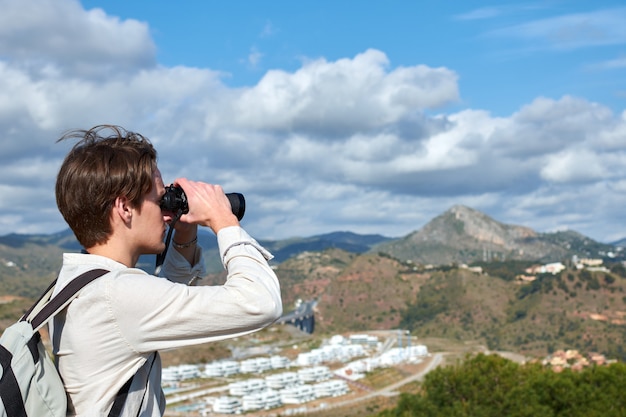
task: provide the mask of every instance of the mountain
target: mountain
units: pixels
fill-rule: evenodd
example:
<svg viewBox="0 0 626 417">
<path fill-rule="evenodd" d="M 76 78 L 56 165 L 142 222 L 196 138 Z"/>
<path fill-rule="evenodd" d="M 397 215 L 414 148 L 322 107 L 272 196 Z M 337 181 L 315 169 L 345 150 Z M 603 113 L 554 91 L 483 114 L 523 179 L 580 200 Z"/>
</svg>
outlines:
<svg viewBox="0 0 626 417">
<path fill-rule="evenodd" d="M 625 254 L 612 245 L 603 244 L 572 231 L 552 233 L 538 233 L 527 227 L 503 224 L 478 211 L 465 206 L 457 205 L 433 219 L 422 228 L 400 238 L 391 238 L 373 234 L 361 235 L 346 231 L 280 240 L 258 240 L 275 256 L 271 264 L 276 265 L 302 253 L 323 251 L 330 248 L 341 249 L 353 254 L 382 253 L 403 261 L 409 261 L 419 264 L 445 265 L 502 260 L 530 260 L 538 262 L 550 262 L 566 260 L 573 256 L 598 258 L 615 251 L 620 257 Z M 78 252 L 81 248 L 71 231 L 67 230 L 49 235 L 39 234 L 11 234 L 0 237 L 0 293 L 34 297 L 54 278 L 61 264 L 61 253 L 66 252 Z M 224 270 L 219 257 L 215 235 L 202 227 L 199 232 L 199 242 L 204 250 L 206 267 L 209 273 L 219 273 Z M 154 272 L 155 256 L 141 256 L 137 266 L 149 272 Z"/>
<path fill-rule="evenodd" d="M 285 240 L 273 241 L 268 241 L 260 240 L 259 242 L 271 252 L 275 257 L 275 262 L 282 262 L 297 254 L 304 252 L 311 252 L 322 251 L 331 248 L 341 249 L 353 253 L 363 253 L 368 251 L 373 247 L 384 242 L 392 241 L 394 239 L 378 235 L 361 235 L 350 232 L 343 231 L 313 236 L 306 238 L 294 238 Z"/>
<path fill-rule="evenodd" d="M 79 252 L 82 248 L 69 228 L 68 229 L 61 232 L 47 235 L 41 234 L 11 234 L 0 237 L 0 295 L 9 294 L 35 298 L 54 278 L 61 265 L 63 252 Z M 299 253 L 309 251 L 319 251 L 329 248 L 338 248 L 354 253 L 364 253 L 377 244 L 392 240 L 380 235 L 361 235 L 349 232 L 335 232 L 310 237 L 279 240 L 260 240 L 259 242 L 274 255 L 273 263 L 279 263 Z M 224 270 L 218 253 L 216 237 L 211 231 L 201 228 L 198 237 L 199 243 L 203 249 L 206 266 L 209 273 L 218 273 Z M 152 273 L 155 267 L 156 256 L 152 255 L 145 255 L 140 257 L 137 267 Z"/>
<path fill-rule="evenodd" d="M 418 338 L 439 338 L 463 341 L 477 341 L 492 350 L 506 350 L 541 358 L 559 349 L 577 349 L 582 352 L 600 352 L 611 358 L 626 360 L 626 351 L 623 347 L 626 328 L 626 269 L 619 263 L 606 265 L 612 270 L 595 271 L 570 268 L 558 274 L 540 274 L 531 282 L 525 283 L 512 279 L 533 262 L 507 261 L 482 263 L 483 273 L 461 267 L 447 266 L 426 268 L 380 253 L 355 254 L 336 249 L 329 249 L 322 252 L 302 253 L 276 266 L 275 270 L 281 282 L 285 310 L 289 311 L 297 300 L 316 300 L 315 315 L 316 331 L 323 334 L 396 329 L 408 330 Z"/>
<path fill-rule="evenodd" d="M 582 351 L 596 350 L 612 357 L 626 358 L 622 345 L 626 331 L 626 268 L 618 261 L 622 255 L 615 246 L 599 243 L 576 232 L 538 233 L 527 227 L 503 224 L 478 211 L 462 206 L 454 206 L 415 232 L 398 239 L 344 232 L 325 234 L 312 237 L 260 242 L 276 255 L 273 266 L 280 280 L 285 312 L 298 300 L 316 300 L 316 332 L 329 333 L 403 328 L 420 337 L 438 337 L 480 341 L 492 349 L 504 349 L 542 356 L 556 349 L 576 348 Z M 35 298 L 56 275 L 63 251 L 77 251 L 81 249 L 70 231 L 47 235 L 9 235 L 0 237 L 0 294 Z M 533 263 L 566 260 L 574 255 L 581 257 L 604 258 L 609 270 L 594 271 L 571 268 L 556 275 L 544 274 L 524 285 L 514 279 Z M 211 274 L 201 281 L 201 286 L 224 282 L 224 273 L 218 259 L 215 235 L 203 230 L 198 236 Z M 22 304 L 0 303 L 0 327 L 11 321 L 30 300 L 21 300 Z M 151 272 L 155 264 L 154 256 L 142 258 L 142 267 Z M 482 265 L 483 274 L 462 267 L 462 263 Z M 611 251 L 620 255 L 611 259 Z"/>
<path fill-rule="evenodd" d="M 390 238 L 373 234 L 363 235 L 342 231 L 308 237 L 297 237 L 281 240 L 258 240 L 261 245 L 271 252 L 274 257 L 272 263 L 276 264 L 282 262 L 295 255 L 303 252 L 320 251 L 330 248 L 338 248 L 354 253 L 363 253 L 368 251 L 377 244 L 393 240 Z M 203 250 L 207 271 L 213 273 L 222 271 L 223 267 L 219 258 L 217 243 L 215 235 L 211 232 L 205 229 L 199 229 L 198 239 Z"/>
<path fill-rule="evenodd" d="M 612 245 L 618 247 L 622 247 L 622 248 L 626 247 L 626 238 L 622 238 L 622 239 L 615 241 L 611 243 Z"/>
<path fill-rule="evenodd" d="M 613 245 L 599 243 L 576 232 L 538 233 L 527 227 L 501 223 L 474 209 L 457 204 L 432 220 L 422 228 L 400 239 L 384 242 L 374 247 L 371 251 L 386 253 L 403 260 L 424 264 L 445 265 L 455 263 L 459 264 L 495 260 L 532 260 L 540 262 L 554 262 L 569 259 L 574 255 L 581 257 L 598 257 L 616 250 Z"/>
<path fill-rule="evenodd" d="M 0 244 L 8 247 L 19 248 L 24 247 L 30 244 L 34 244 L 42 246 L 56 246 L 68 250 L 75 251 L 79 251 L 81 247 L 80 246 L 75 238 L 73 232 L 69 229 L 57 233 L 49 234 L 9 234 L 4 236 L 0 236 Z"/>
</svg>

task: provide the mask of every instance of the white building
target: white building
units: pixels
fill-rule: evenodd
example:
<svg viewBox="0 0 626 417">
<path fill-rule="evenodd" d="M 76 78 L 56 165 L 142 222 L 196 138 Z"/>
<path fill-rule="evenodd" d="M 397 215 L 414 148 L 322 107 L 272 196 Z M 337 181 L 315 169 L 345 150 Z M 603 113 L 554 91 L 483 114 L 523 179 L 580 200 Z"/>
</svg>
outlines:
<svg viewBox="0 0 626 417">
<path fill-rule="evenodd" d="M 367 354 L 363 345 L 357 344 L 353 344 L 349 345 L 344 345 L 340 346 L 336 352 L 336 356 L 338 360 L 344 361 L 352 359 L 356 357 L 362 356 L 366 356 Z"/>
<path fill-rule="evenodd" d="M 378 339 L 376 336 L 372 336 L 365 334 L 355 334 L 349 336 L 350 342 L 352 344 L 360 344 L 368 346 L 376 346 L 378 343 Z"/>
<path fill-rule="evenodd" d="M 268 371 L 272 369 L 272 363 L 270 358 L 266 357 L 260 357 L 256 358 L 257 362 L 257 367 L 258 371 L 256 372 L 262 373 Z"/>
<path fill-rule="evenodd" d="M 579 260 L 576 264 L 577 269 L 582 269 L 586 267 L 598 267 L 602 265 L 603 264 L 603 260 L 601 259 L 597 259 L 583 258 Z"/>
<path fill-rule="evenodd" d="M 242 396 L 247 395 L 252 393 L 261 392 L 267 388 L 266 383 L 264 379 L 256 378 L 253 378 L 234 382 L 229 384 L 229 394 L 232 396 Z"/>
<path fill-rule="evenodd" d="M 331 378 L 332 374 L 330 372 L 329 368 L 325 366 L 316 366 L 314 367 L 304 368 L 297 371 L 300 382 L 304 384 L 306 383 L 323 381 Z"/>
<path fill-rule="evenodd" d="M 347 394 L 349 390 L 348 384 L 342 380 L 335 379 L 318 383 L 313 386 L 315 394 L 317 398 L 328 397 L 335 397 Z"/>
<path fill-rule="evenodd" d="M 567 268 L 560 262 L 556 262 L 554 263 L 549 263 L 544 265 L 534 266 L 526 269 L 525 272 L 531 274 L 541 274 L 550 273 L 555 275 Z"/>
<path fill-rule="evenodd" d="M 344 336 L 340 335 L 333 335 L 329 341 L 329 344 L 334 345 L 343 345 L 348 343 L 348 342 Z"/>
<path fill-rule="evenodd" d="M 375 358 L 366 358 L 358 360 L 348 363 L 345 367 L 335 370 L 334 373 L 339 376 L 345 378 L 355 381 L 364 377 L 366 372 L 369 372 L 378 367 L 380 362 L 379 358 Z"/>
<path fill-rule="evenodd" d="M 215 377 L 219 377 L 223 376 L 223 370 L 221 364 L 218 362 L 211 362 L 213 363 L 206 364 L 203 371 L 203 376 L 208 378 Z"/>
<path fill-rule="evenodd" d="M 253 358 L 245 360 L 240 362 L 240 371 L 243 373 L 262 373 L 271 369 L 272 367 L 270 359 L 266 357 L 259 357 L 257 358 Z"/>
<path fill-rule="evenodd" d="M 288 368 L 290 365 L 290 361 L 287 357 L 275 355 L 270 357 L 270 362 L 272 370 L 273 369 L 277 369 Z"/>
<path fill-rule="evenodd" d="M 233 382 L 228 385 L 229 393 L 232 396 L 236 396 L 240 397 L 242 396 L 250 393 L 248 386 L 247 380 L 241 380 L 243 381 L 239 381 Z"/>
<path fill-rule="evenodd" d="M 300 383 L 300 381 L 297 372 L 284 372 L 282 373 L 269 375 L 265 379 L 267 387 L 273 389 L 281 389 L 287 387 L 296 385 Z"/>
<path fill-rule="evenodd" d="M 162 380 L 164 383 L 168 383 L 181 381 L 200 377 L 201 373 L 199 367 L 196 365 L 180 365 L 178 366 L 173 366 L 162 369 Z"/>
<path fill-rule="evenodd" d="M 217 413 L 228 414 L 237 414 L 242 412 L 242 402 L 237 398 L 232 397 L 228 396 L 221 396 L 216 399 L 213 403 L 213 412 Z"/>
<path fill-rule="evenodd" d="M 227 377 L 236 374 L 240 373 L 240 367 L 239 362 L 228 360 L 220 361 L 212 362 L 206 365 L 205 364 L 203 375 L 206 377 Z"/>
<path fill-rule="evenodd" d="M 314 388 L 310 385 L 297 385 L 299 386 L 290 387 L 280 390 L 280 394 L 281 400 L 283 404 L 299 404 L 314 400 L 315 398 Z"/>
<path fill-rule="evenodd" d="M 416 345 L 408 347 L 407 346 L 409 360 L 413 359 L 414 358 L 425 357 L 429 355 L 428 349 L 427 346 L 423 345 Z"/>
<path fill-rule="evenodd" d="M 227 377 L 236 374 L 240 373 L 240 366 L 238 362 L 236 361 L 222 361 L 221 364 L 223 372 L 223 376 Z"/>
<path fill-rule="evenodd" d="M 299 354 L 296 360 L 297 366 L 310 366 L 317 365 L 322 363 L 322 359 L 321 352 L 314 350 L 316 351 L 303 352 Z"/>
<path fill-rule="evenodd" d="M 240 362 L 240 372 L 245 373 L 256 373 L 258 370 L 257 362 L 256 359 L 248 359 Z"/>
<path fill-rule="evenodd" d="M 249 411 L 275 408 L 282 405 L 281 396 L 277 391 L 271 390 L 266 390 L 262 392 L 245 395 L 242 399 L 242 405 L 243 411 Z"/>
</svg>

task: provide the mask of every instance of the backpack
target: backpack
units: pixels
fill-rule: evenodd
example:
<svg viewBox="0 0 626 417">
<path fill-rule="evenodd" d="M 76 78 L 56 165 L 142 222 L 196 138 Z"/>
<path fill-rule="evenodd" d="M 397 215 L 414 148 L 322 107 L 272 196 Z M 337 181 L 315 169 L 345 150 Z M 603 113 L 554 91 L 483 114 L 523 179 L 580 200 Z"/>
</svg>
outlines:
<svg viewBox="0 0 626 417">
<path fill-rule="evenodd" d="M 66 417 L 67 399 L 62 380 L 54 364 L 43 345 L 39 331 L 52 317 L 65 308 L 85 285 L 108 272 L 102 269 L 95 269 L 87 272 L 74 279 L 54 297 L 52 297 L 56 279 L 48 288 L 35 304 L 30 308 L 18 322 L 5 329 L 0 339 L 0 417 Z"/>
</svg>

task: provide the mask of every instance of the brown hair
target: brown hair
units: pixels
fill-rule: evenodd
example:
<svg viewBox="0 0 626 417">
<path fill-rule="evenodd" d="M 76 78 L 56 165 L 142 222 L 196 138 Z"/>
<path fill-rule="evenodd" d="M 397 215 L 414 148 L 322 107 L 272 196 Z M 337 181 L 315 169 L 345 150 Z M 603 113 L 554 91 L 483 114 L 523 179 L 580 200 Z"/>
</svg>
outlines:
<svg viewBox="0 0 626 417">
<path fill-rule="evenodd" d="M 109 215 L 115 199 L 121 196 L 127 197 L 133 206 L 139 207 L 152 187 L 152 175 L 156 167 L 157 153 L 150 141 L 140 134 L 127 131 L 119 126 L 109 125 L 100 125 L 87 130 L 73 130 L 62 136 L 57 142 L 71 138 L 80 139 L 66 156 L 58 174 L 56 184 L 56 199 L 59 210 L 81 244 L 86 248 L 105 243 L 112 232 Z"/>
</svg>

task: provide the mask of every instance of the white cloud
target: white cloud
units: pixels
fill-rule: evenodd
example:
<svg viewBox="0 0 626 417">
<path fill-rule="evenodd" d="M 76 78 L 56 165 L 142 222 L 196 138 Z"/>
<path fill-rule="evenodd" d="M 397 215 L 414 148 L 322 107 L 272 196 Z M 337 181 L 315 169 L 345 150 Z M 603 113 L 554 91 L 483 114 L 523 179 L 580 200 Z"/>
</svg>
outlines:
<svg viewBox="0 0 626 417">
<path fill-rule="evenodd" d="M 257 68 L 259 65 L 263 56 L 263 54 L 257 49 L 253 47 L 253 49 L 252 47 L 248 56 L 248 64 L 253 68 Z"/>
<path fill-rule="evenodd" d="M 587 65 L 586 69 L 597 70 L 616 70 L 626 68 L 626 57 L 622 56 L 621 57 Z"/>
<path fill-rule="evenodd" d="M 546 230 L 558 227 L 571 227 L 600 238 L 614 236 L 616 223 L 624 219 L 615 207 L 625 207 L 626 112 L 616 115 L 604 105 L 568 95 L 557 99 L 540 96 L 507 117 L 495 117 L 482 109 L 445 110 L 460 101 L 458 75 L 453 69 L 420 65 L 395 67 L 383 51 L 372 49 L 333 61 L 322 58 L 305 61 L 296 71 L 271 70 L 254 86 L 230 88 L 221 82 L 223 74 L 207 68 L 163 67 L 154 63 L 154 46 L 146 23 L 116 19 L 99 10 L 84 11 L 75 0 L 0 1 L 0 159 L 0 189 L 6 197 L 0 222 L 6 232 L 53 232 L 65 227 L 54 207 L 53 179 L 69 144 L 53 144 L 64 130 L 112 122 L 147 135 L 159 149 L 159 163 L 166 182 L 181 176 L 222 184 L 227 191 L 243 191 L 249 201 L 244 225 L 261 238 L 300 236 L 340 230 L 401 236 L 416 229 L 454 204 L 467 204 L 504 221 Z M 26 39 L 19 38 L 21 27 L 11 22 L 22 18 L 33 33 Z M 537 37 L 549 32 L 537 30 Z"/>
<path fill-rule="evenodd" d="M 442 106 L 458 100 L 457 76 L 446 68 L 431 68 L 421 65 L 388 71 L 389 62 L 384 53 L 376 50 L 369 50 L 351 59 L 341 59 L 333 63 L 320 59 L 306 63 L 293 74 L 278 70 L 269 71 L 256 86 L 244 92 L 235 103 L 236 123 L 255 129 L 264 129 L 282 131 L 323 131 L 327 134 L 345 134 L 355 130 L 377 128 L 397 121 L 411 112 Z"/>
<path fill-rule="evenodd" d="M 279 31 L 273 24 L 271 21 L 267 21 L 264 26 L 259 36 L 262 38 L 267 38 L 275 36 Z"/>
<path fill-rule="evenodd" d="M 475 9 L 469 12 L 455 16 L 455 19 L 460 20 L 480 20 L 493 18 L 498 16 L 502 14 L 502 9 L 494 7 L 482 7 L 484 8 Z"/>
<path fill-rule="evenodd" d="M 490 36 L 514 38 L 532 43 L 537 48 L 573 49 L 594 46 L 622 44 L 626 43 L 626 26 L 624 22 L 626 18 L 626 7 L 599 10 L 585 13 L 573 13 L 530 21 L 490 32 Z"/>
<path fill-rule="evenodd" d="M 554 182 L 585 182 L 603 179 L 608 176 L 609 172 L 606 162 L 606 158 L 591 151 L 586 149 L 569 149 L 566 151 L 547 156 L 547 165 L 541 170 L 541 174 L 544 179 Z"/>
<path fill-rule="evenodd" d="M 15 65 L 33 73 L 33 77 L 45 77 L 50 74 L 58 76 L 70 76 L 109 77 L 114 73 L 133 71 L 140 67 L 151 67 L 155 65 L 155 46 L 151 38 L 146 24 L 133 20 L 120 21 L 116 18 L 108 16 L 100 9 L 85 11 L 77 0 L 58 1 L 54 0 L 0 0 L 0 56 L 6 57 Z"/>
<path fill-rule="evenodd" d="M 578 98 L 565 96 L 558 100 L 539 97 L 515 113 L 495 131 L 491 143 L 497 155 L 520 158 L 540 158 L 544 155 L 556 153 L 577 144 L 594 141 L 599 132 L 609 131 L 615 128 L 616 119 L 609 108 Z"/>
</svg>

